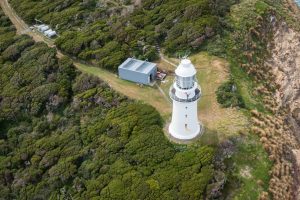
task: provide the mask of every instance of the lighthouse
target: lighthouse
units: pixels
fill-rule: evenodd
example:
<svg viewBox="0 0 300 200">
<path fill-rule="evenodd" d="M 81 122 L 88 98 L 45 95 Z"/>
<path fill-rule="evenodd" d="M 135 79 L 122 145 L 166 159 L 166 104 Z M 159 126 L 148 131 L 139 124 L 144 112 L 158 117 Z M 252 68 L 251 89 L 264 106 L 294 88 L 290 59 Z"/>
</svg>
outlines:
<svg viewBox="0 0 300 200">
<path fill-rule="evenodd" d="M 197 107 L 197 103 L 201 96 L 201 90 L 197 83 L 196 74 L 197 72 L 194 66 L 189 59 L 183 59 L 175 71 L 176 76 L 174 82 L 171 87 L 169 92 L 170 96 L 173 101 L 173 105 L 172 120 L 169 127 L 169 132 L 175 139 L 184 140 L 189 140 L 194 138 L 201 134 L 202 130 L 202 126 L 198 119 Z"/>
</svg>

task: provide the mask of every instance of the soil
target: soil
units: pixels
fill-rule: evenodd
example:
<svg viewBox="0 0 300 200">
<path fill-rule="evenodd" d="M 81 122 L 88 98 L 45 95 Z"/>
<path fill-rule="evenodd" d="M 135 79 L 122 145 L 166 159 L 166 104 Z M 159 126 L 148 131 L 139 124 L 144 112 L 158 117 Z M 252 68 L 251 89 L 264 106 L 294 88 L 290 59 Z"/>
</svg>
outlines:
<svg viewBox="0 0 300 200">
<path fill-rule="evenodd" d="M 243 114 L 235 109 L 225 109 L 220 107 L 216 100 L 215 92 L 219 85 L 228 79 L 228 63 L 223 60 L 213 59 L 206 55 L 196 55 L 191 58 L 197 67 L 197 69 L 199 74 L 204 72 L 205 75 L 201 84 L 203 91 L 205 94 L 200 103 L 199 118 L 209 130 L 215 130 L 220 133 L 219 138 L 223 139 L 244 129 L 245 125 L 247 124 L 247 120 Z M 116 77 L 116 75 L 95 67 L 85 64 L 79 63 L 74 60 L 74 65 L 80 70 L 84 72 L 93 74 L 99 77 L 110 85 L 115 90 L 129 97 L 147 102 L 153 106 L 161 113 L 164 118 L 169 118 L 171 111 L 171 105 L 164 94 L 161 95 L 162 91 L 146 88 L 141 88 L 133 84 L 125 83 Z M 31 30 L 27 24 L 17 15 L 6 0 L 0 0 L 1 6 L 6 15 L 8 16 L 15 26 L 18 34 L 28 34 L 37 42 L 44 41 L 49 47 L 55 47 L 54 42 L 44 37 L 43 35 L 36 31 Z M 173 73 L 176 66 L 176 63 L 179 63 L 178 59 L 166 58 L 161 54 L 162 58 L 159 63 L 159 67 Z M 65 55 L 57 49 L 57 57 L 60 58 Z M 134 1 L 138 4 L 141 1 Z"/>
<path fill-rule="evenodd" d="M 279 110 L 282 108 L 287 108 L 288 111 L 286 121 L 291 128 L 299 144 L 300 142 L 300 33 L 296 31 L 292 28 L 288 26 L 285 22 L 278 22 L 274 28 L 274 41 L 268 46 L 272 49 L 270 58 L 264 63 L 272 68 L 275 80 L 274 80 L 278 88 L 274 97 L 278 103 Z M 294 170 L 300 174 L 300 153 L 299 149 L 293 149 L 294 155 Z M 295 190 L 298 191 L 298 195 L 297 199 L 300 199 L 300 189 L 299 185 L 300 181 L 300 177 L 295 175 Z"/>
<path fill-rule="evenodd" d="M 286 23 L 282 22 L 276 29 L 277 29 L 274 35 L 274 39 L 273 48 L 270 59 L 265 63 L 268 65 L 273 67 L 273 74 L 276 74 L 275 82 L 280 86 L 276 93 L 276 98 L 278 103 L 280 107 L 288 107 L 292 117 L 296 123 L 292 123 L 297 134 L 299 134 L 297 138 L 300 138 L 300 114 L 299 110 L 300 106 L 300 33 L 295 31 L 288 27 Z"/>
<path fill-rule="evenodd" d="M 252 178 L 251 169 L 249 166 L 246 166 L 246 167 L 240 170 L 240 175 L 245 178 L 249 179 Z"/>
<path fill-rule="evenodd" d="M 286 23 L 281 23 L 277 28 L 274 37 L 274 45 L 271 58 L 265 63 L 273 67 L 273 72 L 276 76 L 275 81 L 279 86 L 279 88 L 275 96 L 278 102 L 280 107 L 288 107 L 292 117 L 296 123 L 294 129 L 297 131 L 295 132 L 300 134 L 300 115 L 299 111 L 300 105 L 300 33 L 295 31 L 288 27 Z M 300 135 L 297 136 L 300 137 Z"/>
<path fill-rule="evenodd" d="M 296 167 L 295 170 L 295 174 L 298 178 L 300 175 L 300 150 L 294 150 L 293 152 L 295 160 Z M 296 191 L 296 200 L 300 200 L 300 187 L 297 188 Z M 297 181 L 296 185 L 299 186 L 300 183 L 299 179 L 298 182 Z"/>
<path fill-rule="evenodd" d="M 80 63 L 73 59 L 72 59 L 75 67 L 81 71 L 87 73 L 97 76 L 106 82 L 111 87 L 116 91 L 120 92 L 122 94 L 134 99 L 141 100 L 152 105 L 154 107 L 163 115 L 161 116 L 166 116 L 170 114 L 171 110 L 171 106 L 169 101 L 165 99 L 165 95 L 162 95 L 159 90 L 153 88 L 136 86 L 136 84 L 132 84 L 119 79 L 116 74 L 111 73 L 102 69 L 98 68 L 88 64 L 84 64 Z M 37 42 L 42 42 L 46 43 L 50 47 L 56 48 L 53 41 L 48 39 L 38 32 L 30 29 L 28 25 L 16 14 L 9 4 L 7 0 L 0 0 L 0 4 L 4 12 L 10 19 L 15 26 L 17 30 L 17 34 L 26 34 L 30 36 Z M 65 55 L 57 49 L 57 57 L 60 58 L 67 55 Z"/>
</svg>

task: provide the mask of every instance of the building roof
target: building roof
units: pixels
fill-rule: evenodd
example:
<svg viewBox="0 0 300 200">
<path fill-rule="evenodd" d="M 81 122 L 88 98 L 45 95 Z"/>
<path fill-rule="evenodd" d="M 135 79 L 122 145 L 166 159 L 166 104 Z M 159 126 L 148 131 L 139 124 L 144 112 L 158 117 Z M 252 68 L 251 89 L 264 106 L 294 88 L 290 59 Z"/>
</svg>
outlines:
<svg viewBox="0 0 300 200">
<path fill-rule="evenodd" d="M 41 28 L 47 25 L 44 24 L 39 25 L 36 27 Z"/>
<path fill-rule="evenodd" d="M 46 31 L 43 33 L 47 34 L 53 31 L 54 30 L 50 29 Z"/>
<path fill-rule="evenodd" d="M 49 26 L 44 26 L 39 29 L 43 32 L 49 30 Z"/>
<path fill-rule="evenodd" d="M 56 35 L 56 31 L 54 31 L 51 29 L 49 30 L 44 32 L 44 34 L 48 36 L 52 36 Z"/>
<path fill-rule="evenodd" d="M 56 35 L 58 34 L 54 31 L 52 31 L 47 34 L 50 38 L 51 37 Z"/>
<path fill-rule="evenodd" d="M 190 77 L 194 76 L 197 72 L 194 66 L 189 59 L 183 59 L 175 71 L 176 75 L 183 77 Z"/>
<path fill-rule="evenodd" d="M 149 62 L 135 59 L 131 58 L 129 58 L 119 66 L 119 68 L 137 72 L 147 74 L 153 70 L 155 67 L 156 69 L 156 64 L 154 63 Z"/>
</svg>

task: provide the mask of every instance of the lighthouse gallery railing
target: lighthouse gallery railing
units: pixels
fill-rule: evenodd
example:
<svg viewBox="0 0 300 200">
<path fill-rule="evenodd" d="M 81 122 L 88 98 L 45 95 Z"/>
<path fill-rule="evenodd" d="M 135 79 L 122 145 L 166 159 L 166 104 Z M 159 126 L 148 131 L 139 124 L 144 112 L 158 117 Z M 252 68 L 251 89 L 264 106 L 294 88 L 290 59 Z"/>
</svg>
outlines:
<svg viewBox="0 0 300 200">
<path fill-rule="evenodd" d="M 201 89 L 197 88 L 195 91 L 195 96 L 191 98 L 183 99 L 176 96 L 176 90 L 173 86 L 172 88 L 170 88 L 169 94 L 171 98 L 172 99 L 178 102 L 193 102 L 197 100 L 201 97 L 202 93 L 201 94 Z"/>
</svg>

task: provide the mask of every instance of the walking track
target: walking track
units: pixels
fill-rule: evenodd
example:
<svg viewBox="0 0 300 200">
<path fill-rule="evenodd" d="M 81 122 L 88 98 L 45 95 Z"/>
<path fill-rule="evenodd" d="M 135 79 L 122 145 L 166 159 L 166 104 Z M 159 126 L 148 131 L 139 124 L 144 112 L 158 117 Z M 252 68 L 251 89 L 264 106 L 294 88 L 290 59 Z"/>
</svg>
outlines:
<svg viewBox="0 0 300 200">
<path fill-rule="evenodd" d="M 217 58 L 208 56 L 200 52 L 199 54 L 192 56 L 191 59 L 195 64 L 195 66 L 201 66 L 201 72 L 197 75 L 203 90 L 204 95 L 199 103 L 199 108 L 202 112 L 199 112 L 199 117 L 207 129 L 216 131 L 220 140 L 228 137 L 228 136 L 236 134 L 243 130 L 247 124 L 247 120 L 243 114 L 235 109 L 225 109 L 220 107 L 216 100 L 215 92 L 220 85 L 228 78 L 228 63 L 224 60 Z M 156 85 L 153 87 L 141 87 L 133 83 L 119 79 L 117 75 L 110 72 L 94 66 L 80 63 L 76 60 L 72 59 L 75 67 L 84 73 L 95 75 L 110 85 L 114 90 L 127 96 L 133 99 L 140 100 L 155 107 L 166 121 L 168 121 L 171 113 L 171 104 L 168 95 L 168 89 L 172 81 L 172 77 L 168 77 L 166 83 L 161 85 Z M 41 34 L 30 29 L 28 25 L 17 15 L 6 0 L 0 0 L 1 7 L 5 13 L 10 19 L 15 26 L 18 34 L 26 34 L 31 36 L 37 42 L 43 41 L 51 47 L 55 48 L 54 42 L 45 37 Z M 175 70 L 174 63 L 162 58 L 163 67 L 169 66 L 171 71 Z M 57 57 L 61 58 L 65 55 L 57 49 Z"/>
<path fill-rule="evenodd" d="M 171 111 L 171 105 L 166 94 L 163 91 L 156 88 L 157 84 L 155 88 L 145 87 L 141 87 L 133 83 L 118 79 L 117 75 L 105 70 L 96 67 L 91 65 L 79 63 L 79 62 L 71 58 L 73 61 L 74 66 L 79 70 L 85 73 L 91 74 L 97 76 L 104 81 L 111 87 L 116 91 L 121 93 L 133 99 L 140 100 L 149 104 L 153 106 L 161 113 L 163 117 L 168 117 Z M 30 36 L 37 42 L 45 42 L 49 47 L 56 48 L 53 41 L 43 36 L 39 33 L 34 30 L 31 30 L 27 24 L 18 16 L 14 10 L 10 5 L 7 0 L 0 0 L 1 6 L 4 12 L 10 19 L 15 26 L 17 30 L 17 34 L 26 34 Z M 57 49 L 57 57 L 60 58 L 64 56 L 69 57 L 61 52 Z"/>
</svg>

